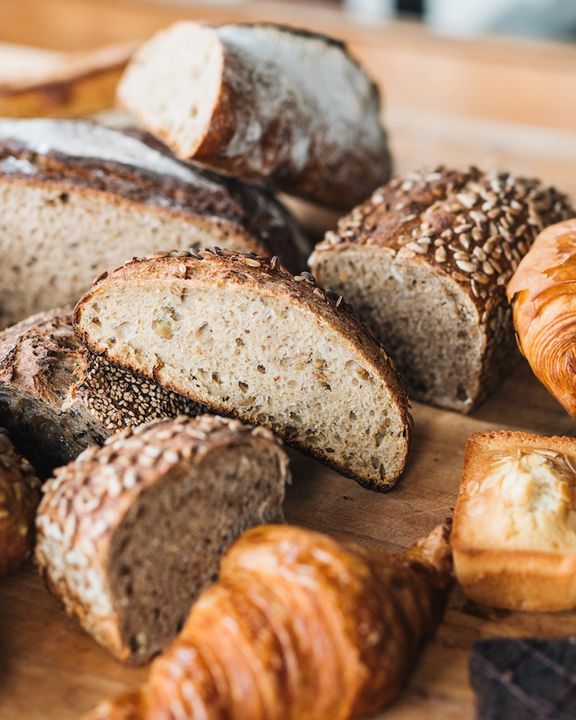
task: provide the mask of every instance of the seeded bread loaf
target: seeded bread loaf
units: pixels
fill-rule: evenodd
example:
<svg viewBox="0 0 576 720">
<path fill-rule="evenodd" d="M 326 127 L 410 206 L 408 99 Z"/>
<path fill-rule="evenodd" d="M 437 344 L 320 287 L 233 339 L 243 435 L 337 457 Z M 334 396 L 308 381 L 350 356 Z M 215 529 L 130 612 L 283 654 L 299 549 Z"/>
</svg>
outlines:
<svg viewBox="0 0 576 720">
<path fill-rule="evenodd" d="M 96 275 L 139 254 L 165 249 L 189 249 L 214 245 L 279 255 L 293 268 L 302 267 L 302 257 L 309 248 L 288 212 L 266 192 L 182 164 L 140 138 L 86 121 L 44 120 L 0 121 L 0 201 L 4 209 L 0 231 L 0 326 L 6 326 L 36 312 L 77 301 Z M 62 258 L 66 258 L 66 272 L 62 272 Z"/>
<path fill-rule="evenodd" d="M 281 519 L 285 485 L 289 478 L 287 456 L 269 431 L 222 418 L 204 415 L 194 419 L 184 417 L 156 422 L 125 430 L 109 438 L 102 449 L 95 446 L 83 452 L 74 462 L 56 471 L 54 478 L 47 483 L 37 519 L 37 562 L 52 591 L 62 600 L 68 612 L 78 617 L 84 629 L 119 659 L 142 663 L 163 648 L 181 627 L 195 595 L 217 574 L 219 558 L 231 541 L 254 524 Z"/>
<path fill-rule="evenodd" d="M 34 522 L 37 506 L 40 499 L 40 484 L 30 464 L 16 452 L 5 430 L 0 428 L 0 576 L 17 569 L 31 554 L 34 536 Z"/>
<path fill-rule="evenodd" d="M 138 701 L 135 693 L 107 703 L 88 716 L 91 720 L 120 720 L 122 710 L 133 720 L 196 720 L 200 718 L 244 718 L 252 720 L 346 720 L 371 716 L 397 695 L 414 664 L 423 639 L 436 629 L 451 576 L 451 560 L 446 528 L 441 527 L 406 552 L 395 555 L 371 552 L 349 543 L 339 543 L 322 534 L 292 526 L 264 526 L 245 533 L 223 557 L 219 581 L 203 593 L 193 607 L 180 636 L 152 666 L 150 678 Z"/>
<path fill-rule="evenodd" d="M 380 101 L 377 87 L 341 42 L 311 32 L 270 24 L 227 25 L 213 29 L 190 22 L 180 22 L 154 36 L 137 50 L 118 88 L 120 102 L 149 131 L 163 140 L 183 160 L 193 159 L 245 179 L 262 181 L 289 193 L 339 209 L 349 209 L 389 178 L 391 165 L 386 137 L 380 121 Z"/>
<path fill-rule="evenodd" d="M 527 611 L 553 611 L 574 609 L 576 602 L 576 439 L 566 437 L 545 437 L 520 432 L 498 431 L 472 435 L 467 443 L 461 484 L 454 515 L 452 542 L 456 574 L 466 594 L 474 600 L 493 606 Z"/>
<path fill-rule="evenodd" d="M 196 254 L 177 253 L 131 261 L 98 281 L 77 305 L 74 322 L 76 331 L 93 353 L 104 356 L 113 364 L 152 378 L 162 385 L 218 412 L 271 428 L 291 444 L 371 488 L 381 490 L 391 489 L 405 466 L 411 426 L 406 396 L 385 352 L 368 330 L 360 325 L 335 296 L 319 288 L 309 274 L 293 277 L 276 260 L 221 251 Z"/>
<path fill-rule="evenodd" d="M 489 174 L 472 167 L 461 171 L 440 167 L 432 171 L 415 173 L 395 179 L 340 221 L 336 232 L 330 232 L 310 257 L 311 270 L 320 283 L 343 295 L 364 321 L 371 325 L 390 353 L 407 384 L 409 395 L 420 401 L 463 412 L 471 412 L 511 369 L 518 356 L 505 291 L 507 282 L 538 232 L 545 226 L 574 213 L 565 196 L 535 180 L 514 177 L 506 173 Z"/>
</svg>

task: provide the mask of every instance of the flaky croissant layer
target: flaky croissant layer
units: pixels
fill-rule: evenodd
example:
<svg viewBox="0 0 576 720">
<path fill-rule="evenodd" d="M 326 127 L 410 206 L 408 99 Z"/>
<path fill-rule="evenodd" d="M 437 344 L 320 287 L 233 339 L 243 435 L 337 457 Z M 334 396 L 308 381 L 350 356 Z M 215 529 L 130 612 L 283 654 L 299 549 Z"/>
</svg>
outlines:
<svg viewBox="0 0 576 720">
<path fill-rule="evenodd" d="M 576 218 L 550 226 L 539 235 L 531 249 L 523 259 L 507 287 L 507 296 L 513 307 L 513 317 L 519 345 L 536 376 L 572 416 L 576 416 Z"/>
<path fill-rule="evenodd" d="M 370 715 L 392 699 L 402 687 L 424 636 L 435 630 L 451 575 L 451 558 L 445 525 L 405 553 L 397 555 L 372 552 L 296 526 L 260 526 L 244 534 L 229 550 L 222 563 L 220 580 L 202 594 L 195 604 L 178 639 L 153 663 L 149 681 L 141 694 L 126 695 L 102 706 L 89 716 L 90 720 L 346 720 Z"/>
</svg>

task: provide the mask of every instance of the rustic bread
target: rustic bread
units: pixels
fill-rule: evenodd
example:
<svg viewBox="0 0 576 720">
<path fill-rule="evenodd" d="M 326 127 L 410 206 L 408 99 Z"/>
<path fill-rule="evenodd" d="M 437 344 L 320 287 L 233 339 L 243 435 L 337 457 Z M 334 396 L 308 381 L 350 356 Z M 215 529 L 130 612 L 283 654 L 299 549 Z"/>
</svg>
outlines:
<svg viewBox="0 0 576 720">
<path fill-rule="evenodd" d="M 223 557 L 219 582 L 204 592 L 193 607 L 180 636 L 152 666 L 149 682 L 138 699 L 135 693 L 104 704 L 88 718 L 101 720 L 124 717 L 118 712 L 131 710 L 133 720 L 219 718 L 244 718 L 252 720 L 345 720 L 370 716 L 397 695 L 414 664 L 423 639 L 436 629 L 450 577 L 451 563 L 446 528 L 437 528 L 430 536 L 403 554 L 393 555 L 371 552 L 352 544 L 337 542 L 322 534 L 292 526 L 265 526 L 246 532 Z"/>
<path fill-rule="evenodd" d="M 498 431 L 471 435 L 466 446 L 464 468 L 454 518 L 452 541 L 456 574 L 466 594 L 474 600 L 494 606 L 520 610 L 541 611 L 567 610 L 576 607 L 576 508 L 574 500 L 576 481 L 576 439 L 566 437 L 546 437 L 520 432 Z"/>
<path fill-rule="evenodd" d="M 285 485 L 289 478 L 287 456 L 269 431 L 222 418 L 204 415 L 194 419 L 183 417 L 151 423 L 110 436 L 103 447 L 90 447 L 73 462 L 57 471 L 53 479 L 47 482 L 37 521 L 37 562 L 51 589 L 88 632 L 119 659 L 142 663 L 163 648 L 181 627 L 195 595 L 217 574 L 219 558 L 232 540 L 252 525 L 280 518 Z"/>
<path fill-rule="evenodd" d="M 0 576 L 17 569 L 31 554 L 34 535 L 34 522 L 37 506 L 40 499 L 40 484 L 30 464 L 24 458 L 17 454 L 5 430 L 0 427 Z"/>
<path fill-rule="evenodd" d="M 77 332 L 94 354 L 104 355 L 111 363 L 155 379 L 158 383 L 218 412 L 272 428 L 285 440 L 374 490 L 391 489 L 405 466 L 411 426 L 406 396 L 383 348 L 332 295 L 319 288 L 309 274 L 294 277 L 273 259 L 222 251 L 217 253 L 176 253 L 131 261 L 98 281 L 77 305 L 74 323 Z"/>
<path fill-rule="evenodd" d="M 545 225 L 561 219 L 573 212 L 565 196 L 533 179 L 515 178 L 507 173 L 489 174 L 472 167 L 460 171 L 439 167 L 432 171 L 418 172 L 394 179 L 339 223 L 337 231 L 328 233 L 323 243 L 317 246 L 309 262 L 319 283 L 343 295 L 363 319 L 373 327 L 405 379 L 409 394 L 417 400 L 462 412 L 471 412 L 510 370 L 518 356 L 504 288 L 535 236 Z"/>
<path fill-rule="evenodd" d="M 97 274 L 139 254 L 165 249 L 186 249 L 217 245 L 281 256 L 292 268 L 298 268 L 308 247 L 288 212 L 266 192 L 182 164 L 137 137 L 86 121 L 44 120 L 0 120 L 0 201 L 4 209 L 0 232 L 0 326 L 10 324 L 33 313 L 78 300 Z M 66 272 L 62 271 L 63 257 L 66 261 Z"/>
<path fill-rule="evenodd" d="M 546 228 L 538 237 L 530 250 L 520 263 L 507 288 L 508 298 L 513 308 L 513 318 L 519 346 L 537 377 L 572 416 L 576 416 L 576 299 L 576 218 Z"/>
<path fill-rule="evenodd" d="M 289 193 L 341 209 L 349 209 L 389 178 L 391 165 L 386 136 L 380 122 L 380 102 L 377 88 L 343 43 L 319 34 L 271 24 L 229 25 L 211 29 L 191 22 L 180 22 L 154 36 L 137 50 L 118 88 L 120 103 L 138 118 L 144 127 L 167 143 L 179 158 L 196 160 L 245 179 L 263 181 Z"/>
</svg>

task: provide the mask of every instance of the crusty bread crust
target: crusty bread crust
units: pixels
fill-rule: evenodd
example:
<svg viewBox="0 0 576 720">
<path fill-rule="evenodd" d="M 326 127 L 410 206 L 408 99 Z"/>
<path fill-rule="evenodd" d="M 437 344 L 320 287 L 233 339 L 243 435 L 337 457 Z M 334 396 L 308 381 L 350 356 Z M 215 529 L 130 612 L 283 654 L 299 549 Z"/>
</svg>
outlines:
<svg viewBox="0 0 576 720">
<path fill-rule="evenodd" d="M 344 464 L 336 462 L 329 453 L 288 437 L 286 441 L 370 488 L 383 491 L 391 488 L 405 466 L 412 425 L 408 399 L 401 382 L 383 347 L 379 344 L 370 330 L 360 324 L 341 298 L 319 287 L 309 273 L 293 276 L 280 265 L 277 258 L 268 259 L 245 254 L 221 251 L 194 254 L 180 252 L 132 260 L 109 274 L 104 273 L 77 305 L 74 314 L 75 330 L 91 351 L 104 356 L 112 363 L 128 367 L 150 377 L 169 389 L 187 395 L 193 400 L 211 408 L 211 410 L 245 419 L 241 408 L 231 409 L 182 387 L 177 387 L 159 376 L 154 377 L 141 367 L 91 337 L 88 322 L 84 323 L 84 311 L 97 298 L 99 293 L 116 282 L 127 282 L 144 287 L 147 281 L 157 279 L 166 284 L 172 279 L 185 283 L 196 278 L 218 285 L 224 282 L 231 287 L 246 286 L 263 297 L 282 297 L 291 305 L 302 306 L 336 330 L 379 377 L 388 390 L 403 429 L 401 437 L 395 438 L 401 460 L 398 473 L 383 484 L 370 481 L 365 477 L 354 473 Z"/>
<path fill-rule="evenodd" d="M 489 605 L 517 610 L 550 612 L 573 609 L 576 605 L 576 553 L 567 548 L 542 547 L 539 551 L 507 548 L 507 538 L 503 537 L 501 547 L 484 547 L 482 538 L 483 528 L 491 524 L 489 511 L 481 516 L 467 515 L 469 498 L 487 475 L 495 453 L 513 454 L 519 450 L 553 451 L 567 456 L 576 468 L 576 442 L 574 438 L 557 436 L 547 437 L 528 433 L 502 430 L 474 434 L 468 439 L 465 451 L 464 465 L 458 498 L 455 509 L 452 537 L 452 544 L 456 575 L 466 594 L 474 600 Z M 525 532 L 530 532 L 531 523 L 537 520 L 527 516 Z M 468 539 L 472 533 L 477 540 L 464 539 L 465 532 Z M 559 526 L 558 541 L 562 537 Z M 558 522 L 571 522 L 567 519 Z"/>
</svg>

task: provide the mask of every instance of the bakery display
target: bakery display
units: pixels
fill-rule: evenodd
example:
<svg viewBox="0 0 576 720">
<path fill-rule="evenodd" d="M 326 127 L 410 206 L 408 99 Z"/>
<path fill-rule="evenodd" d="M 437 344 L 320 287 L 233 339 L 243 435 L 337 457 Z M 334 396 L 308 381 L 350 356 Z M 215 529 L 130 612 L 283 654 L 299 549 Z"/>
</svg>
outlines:
<svg viewBox="0 0 576 720">
<path fill-rule="evenodd" d="M 309 274 L 294 277 L 277 262 L 247 254 L 221 252 L 175 253 L 132 261 L 98 280 L 75 308 L 75 330 L 93 353 L 105 357 L 110 363 L 132 370 L 217 412 L 269 427 L 291 444 L 374 490 L 392 489 L 405 465 L 411 428 L 407 398 L 385 352 L 368 330 L 362 327 L 336 297 L 317 286 Z"/>
<path fill-rule="evenodd" d="M 470 666 L 470 680 L 476 694 L 476 720 L 537 720 L 542 717 L 557 720 L 572 720 L 576 715 L 576 697 L 574 693 L 575 680 L 573 670 L 576 659 L 576 640 L 572 637 L 544 639 L 538 638 L 516 638 L 500 637 L 474 642 Z"/>
<path fill-rule="evenodd" d="M 576 439 L 567 437 L 546 437 L 521 432 L 493 431 L 471 435 L 466 445 L 463 474 L 455 510 L 452 543 L 456 575 L 466 594 L 474 600 L 491 606 L 528 611 L 556 611 L 576 608 L 576 506 L 574 500 L 576 490 Z"/>
<path fill-rule="evenodd" d="M 386 136 L 381 124 L 379 91 L 360 64 L 349 54 L 345 44 L 323 35 L 273 24 L 241 24 L 210 28 L 190 22 L 180 22 L 156 34 L 136 51 L 118 87 L 120 104 L 133 114 L 146 129 L 163 140 L 182 160 L 195 160 L 236 176 L 267 183 L 285 192 L 345 211 L 365 198 L 378 186 L 389 179 L 391 163 Z"/>
<path fill-rule="evenodd" d="M 547 225 L 576 214 L 564 195 L 536 180 L 516 177 L 507 173 L 485 173 L 472 166 L 461 171 L 438 166 L 434 170 L 415 172 L 397 178 L 375 192 L 372 197 L 341 220 L 335 232 L 329 232 L 310 258 L 311 269 L 319 283 L 343 295 L 364 321 L 374 328 L 406 381 L 408 393 L 417 400 L 461 412 L 471 412 L 510 370 L 518 357 L 505 292 L 507 283 L 537 234 Z"/>
<path fill-rule="evenodd" d="M 37 312 L 77 301 L 96 275 L 137 255 L 162 250 L 186 249 L 217 245 L 279 256 L 293 269 L 300 268 L 309 246 L 286 209 L 268 193 L 231 179 L 224 179 L 193 167 L 186 167 L 141 138 L 83 120 L 0 120 L 0 201 L 4 210 L 0 231 L 0 326 L 6 326 Z M 66 257 L 66 273 L 61 272 L 62 258 Z"/>
<path fill-rule="evenodd" d="M 140 700 L 134 694 L 104 705 L 110 716 L 97 709 L 89 718 L 122 717 L 113 713 L 129 707 L 140 720 L 159 718 L 186 720 L 222 717 L 326 720 L 370 717 L 396 696 L 413 667 L 423 640 L 436 629 L 452 574 L 447 526 L 441 526 L 406 552 L 394 555 L 369 551 L 353 544 L 337 542 L 325 535 L 293 526 L 263 526 L 246 532 L 223 557 L 219 581 L 204 592 L 194 605 L 180 635 L 154 664 Z"/>
<path fill-rule="evenodd" d="M 181 627 L 193 599 L 217 573 L 219 557 L 236 537 L 254 524 L 276 521 L 281 517 L 285 486 L 289 479 L 287 457 L 271 432 L 232 420 L 206 415 L 193 419 L 182 417 L 147 424 L 112 435 L 101 449 L 95 446 L 83 452 L 74 462 L 58 470 L 48 483 L 38 512 L 36 560 L 50 588 L 89 633 L 119 659 L 141 664 L 163 648 Z"/>
<path fill-rule="evenodd" d="M 17 569 L 31 555 L 34 538 L 34 520 L 38 503 L 40 499 L 39 482 L 30 463 L 17 453 L 6 431 L 0 427 L 0 577 Z"/>
<path fill-rule="evenodd" d="M 517 269 L 509 283 L 507 291 L 509 300 L 513 308 L 513 318 L 519 346 L 529 363 L 534 373 L 571 416 L 576 415 L 576 382 L 574 373 L 576 366 L 576 218 L 546 228 L 538 237 L 534 244 Z"/>
</svg>

